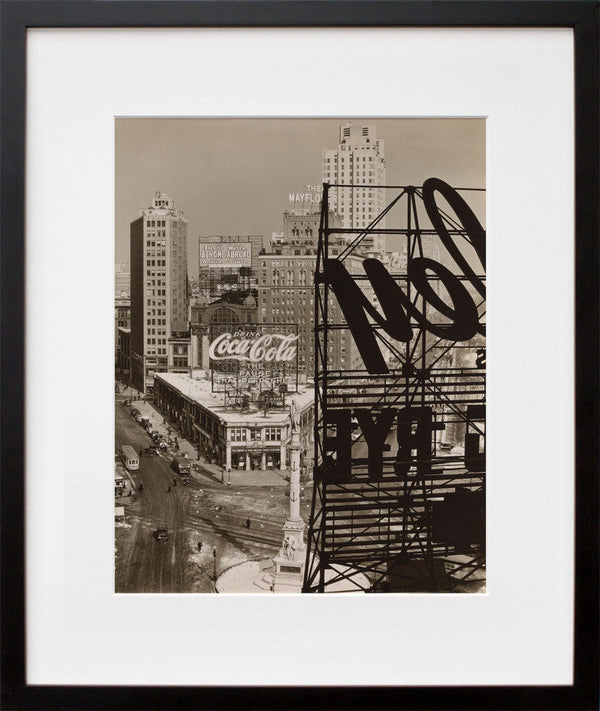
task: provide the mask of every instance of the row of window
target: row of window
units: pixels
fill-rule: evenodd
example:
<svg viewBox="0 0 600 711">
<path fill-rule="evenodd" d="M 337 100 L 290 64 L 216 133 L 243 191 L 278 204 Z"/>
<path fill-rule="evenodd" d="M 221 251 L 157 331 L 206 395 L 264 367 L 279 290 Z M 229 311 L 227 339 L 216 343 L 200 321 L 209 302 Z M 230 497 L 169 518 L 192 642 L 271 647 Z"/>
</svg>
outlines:
<svg viewBox="0 0 600 711">
<path fill-rule="evenodd" d="M 258 441 L 262 440 L 267 441 L 281 441 L 281 436 L 282 428 L 278 427 L 257 428 L 243 428 L 235 427 L 230 429 L 230 440 L 233 442 Z"/>
</svg>

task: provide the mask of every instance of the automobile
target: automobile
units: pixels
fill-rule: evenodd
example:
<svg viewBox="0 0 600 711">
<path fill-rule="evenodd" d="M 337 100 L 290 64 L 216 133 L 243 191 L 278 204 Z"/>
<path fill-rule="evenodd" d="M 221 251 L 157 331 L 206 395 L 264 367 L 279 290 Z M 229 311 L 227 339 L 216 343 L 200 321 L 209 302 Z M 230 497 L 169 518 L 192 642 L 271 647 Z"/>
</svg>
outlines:
<svg viewBox="0 0 600 711">
<path fill-rule="evenodd" d="M 191 473 L 190 468 L 190 463 L 188 459 L 184 457 L 174 457 L 171 463 L 171 467 L 177 474 L 184 475 L 188 475 Z"/>
<path fill-rule="evenodd" d="M 168 540 L 168 527 L 164 524 L 156 528 L 154 532 L 154 536 L 157 541 L 164 541 Z"/>
<path fill-rule="evenodd" d="M 123 406 L 129 406 L 131 405 L 131 401 L 128 399 L 126 399 L 123 404 L 125 405 Z"/>
<path fill-rule="evenodd" d="M 150 446 L 145 448 L 144 453 L 147 454 L 154 455 L 158 455 L 159 451 L 157 447 L 154 446 Z"/>
</svg>

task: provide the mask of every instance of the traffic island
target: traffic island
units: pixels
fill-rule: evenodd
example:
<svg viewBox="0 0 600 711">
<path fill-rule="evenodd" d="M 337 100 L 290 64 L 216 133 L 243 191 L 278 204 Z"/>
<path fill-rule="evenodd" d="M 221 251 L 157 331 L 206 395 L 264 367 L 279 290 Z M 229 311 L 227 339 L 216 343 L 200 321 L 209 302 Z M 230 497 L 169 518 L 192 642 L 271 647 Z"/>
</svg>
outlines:
<svg viewBox="0 0 600 711">
<path fill-rule="evenodd" d="M 272 594 L 277 593 L 302 593 L 301 584 L 280 586 L 276 590 L 276 565 L 271 559 L 247 561 L 234 565 L 220 574 L 215 582 L 215 592 L 220 593 Z M 357 571 L 352 573 L 351 569 L 344 566 L 325 570 L 325 583 L 324 587 L 326 593 L 364 593 L 369 586 L 369 581 L 363 574 Z M 342 573 L 344 574 L 344 578 L 335 580 Z"/>
</svg>

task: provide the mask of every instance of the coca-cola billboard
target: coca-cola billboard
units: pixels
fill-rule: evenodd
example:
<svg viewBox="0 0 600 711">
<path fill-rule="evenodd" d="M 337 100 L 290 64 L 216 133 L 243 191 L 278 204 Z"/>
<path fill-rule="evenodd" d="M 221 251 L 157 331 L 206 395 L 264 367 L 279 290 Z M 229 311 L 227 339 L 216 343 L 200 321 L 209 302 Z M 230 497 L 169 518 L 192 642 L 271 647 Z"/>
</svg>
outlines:
<svg viewBox="0 0 600 711">
<path fill-rule="evenodd" d="M 223 323 L 211 325 L 209 352 L 212 386 L 213 392 L 225 392 L 257 397 L 260 393 L 270 391 L 279 392 L 284 384 L 290 390 L 297 390 L 298 376 L 298 326 L 294 324 L 246 324 Z"/>
</svg>

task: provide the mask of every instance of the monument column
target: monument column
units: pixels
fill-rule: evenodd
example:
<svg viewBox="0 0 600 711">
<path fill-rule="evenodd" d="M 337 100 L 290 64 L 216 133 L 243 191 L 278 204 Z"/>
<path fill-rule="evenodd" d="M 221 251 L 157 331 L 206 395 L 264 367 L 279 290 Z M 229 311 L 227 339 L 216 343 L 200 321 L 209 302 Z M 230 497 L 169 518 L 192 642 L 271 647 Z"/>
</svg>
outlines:
<svg viewBox="0 0 600 711">
<path fill-rule="evenodd" d="M 305 523 L 300 514 L 300 446 L 299 427 L 296 419 L 294 405 L 290 410 L 291 427 L 292 433 L 289 447 L 290 457 L 290 476 L 289 511 L 286 521 L 283 526 L 283 544 L 278 554 L 274 557 L 275 568 L 273 588 L 274 592 L 289 592 L 294 593 L 301 592 L 302 586 L 305 561 L 305 552 L 304 533 Z"/>
</svg>

